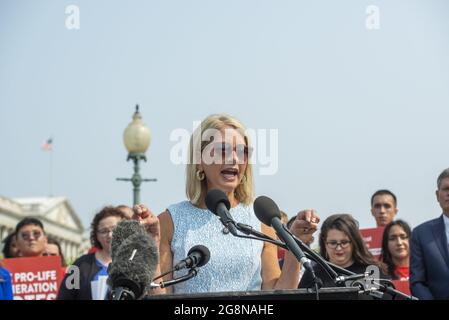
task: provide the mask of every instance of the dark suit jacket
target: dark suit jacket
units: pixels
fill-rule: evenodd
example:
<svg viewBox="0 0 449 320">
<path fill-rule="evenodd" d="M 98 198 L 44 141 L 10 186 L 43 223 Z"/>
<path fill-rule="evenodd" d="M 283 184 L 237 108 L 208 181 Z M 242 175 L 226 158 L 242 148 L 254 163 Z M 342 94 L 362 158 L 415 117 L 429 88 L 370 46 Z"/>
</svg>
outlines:
<svg viewBox="0 0 449 320">
<path fill-rule="evenodd" d="M 424 223 L 415 228 L 412 233 L 410 271 L 410 288 L 413 295 L 420 299 L 449 299 L 449 252 L 443 216 L 438 218 Z"/>
<path fill-rule="evenodd" d="M 95 253 L 93 253 L 84 255 L 77 259 L 73 264 L 79 268 L 80 282 L 79 280 L 80 289 L 71 289 L 67 288 L 66 283 L 67 277 L 71 275 L 67 273 L 61 283 L 58 294 L 57 300 L 92 300 L 91 287 L 91 281 L 100 270 L 101 269 L 96 263 L 95 257 Z"/>
</svg>

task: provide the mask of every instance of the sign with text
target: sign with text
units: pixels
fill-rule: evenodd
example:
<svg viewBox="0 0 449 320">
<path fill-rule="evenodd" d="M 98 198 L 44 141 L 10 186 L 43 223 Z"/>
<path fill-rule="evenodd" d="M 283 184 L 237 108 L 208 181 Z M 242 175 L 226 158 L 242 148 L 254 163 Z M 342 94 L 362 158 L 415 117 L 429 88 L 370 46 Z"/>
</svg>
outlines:
<svg viewBox="0 0 449 320">
<path fill-rule="evenodd" d="M 368 250 L 372 253 L 374 257 L 379 258 L 381 253 L 382 238 L 384 229 L 383 227 L 379 227 L 377 228 L 360 229 L 360 233 L 364 241 L 367 246 Z"/>
<path fill-rule="evenodd" d="M 5 267 L 10 271 L 12 280 L 14 300 L 55 300 L 58 292 L 59 285 L 62 279 L 61 266 L 61 260 L 59 256 L 47 256 L 43 257 L 16 258 L 3 260 Z"/>
</svg>

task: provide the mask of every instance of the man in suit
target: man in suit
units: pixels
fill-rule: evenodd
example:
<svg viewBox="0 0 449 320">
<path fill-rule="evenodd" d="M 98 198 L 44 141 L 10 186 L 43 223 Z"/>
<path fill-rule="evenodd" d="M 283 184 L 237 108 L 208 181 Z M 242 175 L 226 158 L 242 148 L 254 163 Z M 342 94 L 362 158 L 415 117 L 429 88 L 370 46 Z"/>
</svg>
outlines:
<svg viewBox="0 0 449 320">
<path fill-rule="evenodd" d="M 436 197 L 444 213 L 440 217 L 424 223 L 415 228 L 412 233 L 410 275 L 410 285 L 412 294 L 420 299 L 449 299 L 449 200 L 449 168 L 443 171 L 439 176 L 437 180 L 437 186 Z"/>
</svg>

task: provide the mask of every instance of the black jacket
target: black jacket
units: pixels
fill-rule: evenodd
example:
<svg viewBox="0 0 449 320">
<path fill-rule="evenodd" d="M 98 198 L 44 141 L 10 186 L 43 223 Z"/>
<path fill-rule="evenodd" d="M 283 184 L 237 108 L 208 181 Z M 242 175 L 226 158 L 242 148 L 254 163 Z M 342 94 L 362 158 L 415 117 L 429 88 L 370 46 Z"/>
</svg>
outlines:
<svg viewBox="0 0 449 320">
<path fill-rule="evenodd" d="M 102 268 L 98 266 L 96 262 L 95 253 L 94 253 L 84 255 L 77 259 L 71 267 L 67 269 L 67 273 L 61 283 L 57 298 L 57 300 L 92 300 L 91 287 L 91 281 L 100 270 Z M 78 270 L 74 271 L 70 271 L 74 266 L 78 267 Z M 79 283 L 77 280 L 77 274 L 79 274 Z M 66 282 L 67 278 L 69 278 L 68 285 Z M 76 287 L 72 290 L 71 287 Z"/>
</svg>

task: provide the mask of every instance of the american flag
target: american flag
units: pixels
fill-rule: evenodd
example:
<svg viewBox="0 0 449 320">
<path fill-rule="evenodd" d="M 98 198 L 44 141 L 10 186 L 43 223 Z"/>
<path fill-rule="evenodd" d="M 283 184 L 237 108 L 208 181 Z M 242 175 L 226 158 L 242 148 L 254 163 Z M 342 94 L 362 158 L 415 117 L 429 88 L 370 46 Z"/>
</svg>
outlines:
<svg viewBox="0 0 449 320">
<path fill-rule="evenodd" d="M 48 139 L 42 144 L 41 149 L 45 151 L 52 151 L 53 141 L 53 140 L 54 139 L 50 138 Z"/>
</svg>

